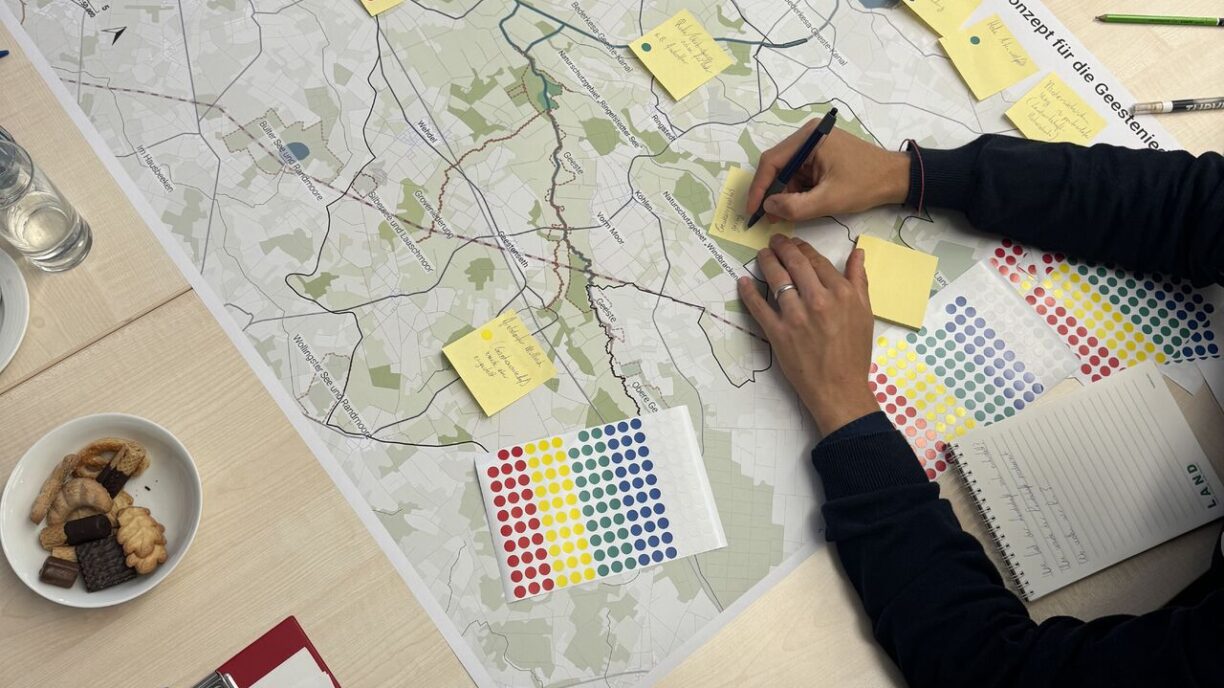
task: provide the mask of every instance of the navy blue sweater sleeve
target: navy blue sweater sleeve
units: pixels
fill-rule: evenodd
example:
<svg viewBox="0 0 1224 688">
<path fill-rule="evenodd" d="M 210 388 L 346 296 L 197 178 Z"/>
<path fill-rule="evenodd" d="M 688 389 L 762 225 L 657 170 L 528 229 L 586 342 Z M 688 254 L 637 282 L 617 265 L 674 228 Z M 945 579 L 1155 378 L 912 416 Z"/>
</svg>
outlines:
<svg viewBox="0 0 1224 688">
<path fill-rule="evenodd" d="M 1012 237 L 1024 243 L 1097 262 L 1105 262 L 1136 270 L 1190 278 L 1197 285 L 1219 281 L 1224 264 L 1224 157 L 1213 152 L 1196 157 L 1183 151 L 1163 152 L 1098 145 L 1089 148 L 1068 144 L 1050 144 L 988 134 L 963 147 L 949 150 L 911 149 L 911 175 L 908 205 L 938 206 L 963 211 L 975 228 Z"/>
<path fill-rule="evenodd" d="M 1015 686 L 1224 686 L 1224 591 L 1217 590 L 1196 606 L 1168 608 L 1140 616 L 1112 616 L 1088 622 L 1061 616 L 1038 624 L 1031 620 L 1024 605 L 1008 590 L 978 541 L 962 530 L 948 502 L 939 498 L 939 486 L 929 481 L 903 436 L 893 429 L 862 433 L 865 428 L 887 418 L 873 413 L 829 436 L 813 450 L 813 460 L 826 489 L 825 519 L 828 539 L 836 544 L 840 561 L 872 623 L 875 637 L 914 688 L 941 687 L 1001 688 Z"/>
</svg>

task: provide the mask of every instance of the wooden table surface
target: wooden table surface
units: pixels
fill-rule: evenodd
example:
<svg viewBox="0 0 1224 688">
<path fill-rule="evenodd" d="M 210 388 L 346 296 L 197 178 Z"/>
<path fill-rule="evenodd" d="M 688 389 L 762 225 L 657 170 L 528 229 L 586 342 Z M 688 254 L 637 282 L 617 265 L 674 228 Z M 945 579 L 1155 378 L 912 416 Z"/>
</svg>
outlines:
<svg viewBox="0 0 1224 688">
<path fill-rule="evenodd" d="M 0 566 L 0 685 L 189 685 L 288 614 L 297 616 L 344 686 L 471 685 L 458 660 L 296 432 L 255 377 L 1 26 L 0 45 L 15 53 L 0 62 L 0 94 L 21 93 L 21 98 L 0 97 L 0 119 L 89 219 L 95 232 L 94 252 L 82 266 L 64 275 L 44 275 L 24 267 L 31 293 L 31 324 L 23 348 L 0 377 L 0 476 L 7 476 L 25 449 L 51 428 L 76 416 L 103 411 L 128 412 L 155 419 L 176 433 L 195 455 L 207 496 L 200 531 L 186 561 L 153 593 L 110 610 L 76 610 L 57 606 L 29 592 L 7 566 Z M 867 623 L 829 548 L 822 549 L 731 622 L 662 682 L 668 686 L 811 685 L 864 686 L 901 685 L 897 672 L 871 640 Z M 1208 28 L 1100 26 L 1091 17 L 1107 11 L 1141 11 L 1140 2 L 1047 0 L 1061 19 L 1141 100 L 1220 95 L 1224 83 L 1224 39 Z M 1037 619 L 1061 613 L 1085 616 L 1151 610 L 1207 567 L 1216 529 L 1204 527 L 1029 606 Z M 1216 402 L 1205 387 L 1195 397 L 1173 390 L 1206 450 L 1224 474 L 1224 425 Z M 1224 114 L 1207 112 L 1167 116 L 1160 120 L 1191 152 L 1224 149 Z M 983 531 L 960 485 L 948 478 L 940 483 L 968 529 Z M 1215 16 L 1219 10 L 1213 0 L 1185 0 L 1177 12 Z"/>
</svg>

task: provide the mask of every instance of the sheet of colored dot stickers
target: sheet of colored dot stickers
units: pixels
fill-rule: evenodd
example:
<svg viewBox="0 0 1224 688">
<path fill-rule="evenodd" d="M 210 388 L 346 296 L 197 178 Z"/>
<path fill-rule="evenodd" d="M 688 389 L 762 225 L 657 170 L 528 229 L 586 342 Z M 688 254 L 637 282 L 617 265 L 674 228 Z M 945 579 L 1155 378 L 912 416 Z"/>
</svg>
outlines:
<svg viewBox="0 0 1224 688">
<path fill-rule="evenodd" d="M 506 447 L 475 460 L 506 597 L 511 602 L 612 576 L 632 574 L 635 570 L 726 546 L 726 540 L 687 408 L 677 408 Z"/>
<path fill-rule="evenodd" d="M 929 478 L 933 479 L 949 467 L 946 444 L 977 426 L 1015 415 L 1076 369 L 1077 359 L 1054 331 L 1045 325 L 993 267 L 983 260 L 931 298 L 921 330 L 907 334 L 895 327 L 876 341 L 869 382 L 882 408 L 913 447 Z"/>
<path fill-rule="evenodd" d="M 1107 266 L 1083 263 L 1056 253 L 1044 252 L 1005 240 L 990 259 L 992 265 L 1024 298 L 1026 303 L 1078 358 L 1075 375 L 1084 382 L 1095 381 L 1149 359 L 1161 364 L 1218 357 L 1221 352 L 1211 325 L 1214 307 L 1205 291 L 1193 288 L 1188 281 L 1166 278 L 1159 275 L 1134 273 Z"/>
</svg>

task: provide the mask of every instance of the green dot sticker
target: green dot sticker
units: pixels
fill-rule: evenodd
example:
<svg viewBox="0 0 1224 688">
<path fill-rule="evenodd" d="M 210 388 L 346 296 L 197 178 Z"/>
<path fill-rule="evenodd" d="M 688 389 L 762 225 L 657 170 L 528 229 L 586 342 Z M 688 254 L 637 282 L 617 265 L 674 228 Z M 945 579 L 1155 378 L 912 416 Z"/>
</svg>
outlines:
<svg viewBox="0 0 1224 688">
<path fill-rule="evenodd" d="M 970 37 L 969 42 L 973 45 L 977 45 L 981 43 L 981 38 L 975 35 Z"/>
<path fill-rule="evenodd" d="M 651 44 L 647 42 L 643 42 L 640 46 L 643 52 L 651 52 L 652 48 Z"/>
</svg>

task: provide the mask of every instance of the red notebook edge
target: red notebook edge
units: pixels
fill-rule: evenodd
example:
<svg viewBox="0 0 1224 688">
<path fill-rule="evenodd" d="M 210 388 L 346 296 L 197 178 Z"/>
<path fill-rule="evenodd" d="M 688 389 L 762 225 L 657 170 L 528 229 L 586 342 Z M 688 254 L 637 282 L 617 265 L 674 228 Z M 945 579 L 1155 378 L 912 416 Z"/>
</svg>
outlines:
<svg viewBox="0 0 1224 688">
<path fill-rule="evenodd" d="M 342 688 L 339 683 L 294 616 L 289 616 L 241 651 L 218 668 L 218 672 L 229 675 L 240 688 L 246 688 L 260 679 L 303 648 L 307 649 L 320 669 L 327 674 L 335 688 Z"/>
</svg>

